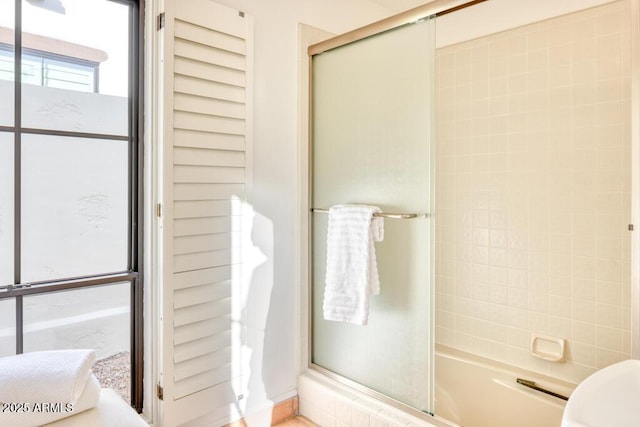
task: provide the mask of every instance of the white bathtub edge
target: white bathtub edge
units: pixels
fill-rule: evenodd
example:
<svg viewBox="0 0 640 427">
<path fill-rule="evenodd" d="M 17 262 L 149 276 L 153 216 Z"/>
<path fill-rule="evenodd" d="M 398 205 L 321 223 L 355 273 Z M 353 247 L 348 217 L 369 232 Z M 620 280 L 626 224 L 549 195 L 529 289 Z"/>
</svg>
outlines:
<svg viewBox="0 0 640 427">
<path fill-rule="evenodd" d="M 472 423 L 477 427 L 526 427 L 559 426 L 565 406 L 565 402 L 557 398 L 517 383 L 517 378 L 523 378 L 553 392 L 569 397 L 576 385 L 541 374 L 443 346 L 437 346 L 435 357 L 436 377 L 435 409 L 437 413 L 462 425 L 468 425 Z"/>
<path fill-rule="evenodd" d="M 298 377 L 299 410 L 301 415 L 322 426 L 353 427 L 369 427 L 457 427 L 457 426 L 436 416 L 428 421 L 421 419 L 342 384 L 320 373 L 308 369 Z"/>
</svg>

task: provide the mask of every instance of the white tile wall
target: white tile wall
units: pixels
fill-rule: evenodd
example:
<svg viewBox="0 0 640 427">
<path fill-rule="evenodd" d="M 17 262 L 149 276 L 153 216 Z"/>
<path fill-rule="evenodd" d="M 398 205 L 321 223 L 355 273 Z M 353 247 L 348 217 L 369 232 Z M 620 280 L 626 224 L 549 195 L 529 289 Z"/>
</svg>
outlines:
<svg viewBox="0 0 640 427">
<path fill-rule="evenodd" d="M 630 357 L 630 237 L 626 227 L 630 219 L 630 2 L 625 0 L 440 49 L 436 58 L 438 76 L 436 233 L 437 255 L 437 342 L 576 383 L 599 368 Z M 531 333 L 559 336 L 568 339 L 567 363 L 557 364 L 539 361 L 528 354 Z"/>
</svg>

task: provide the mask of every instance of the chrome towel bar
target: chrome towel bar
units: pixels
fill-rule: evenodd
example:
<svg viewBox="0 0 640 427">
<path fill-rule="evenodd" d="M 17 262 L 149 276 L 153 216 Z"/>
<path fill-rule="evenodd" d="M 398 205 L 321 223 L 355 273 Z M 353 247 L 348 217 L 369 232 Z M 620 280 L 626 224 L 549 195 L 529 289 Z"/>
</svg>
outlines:
<svg viewBox="0 0 640 427">
<path fill-rule="evenodd" d="M 532 389 L 552 396 L 566 401 L 569 399 L 565 396 L 546 389 L 538 386 L 534 381 L 524 379 L 520 378 L 517 378 L 516 381 L 519 384 Z"/>
<path fill-rule="evenodd" d="M 376 217 L 396 219 L 405 219 L 424 218 L 428 218 L 428 214 L 424 213 L 387 213 L 381 212 L 379 213 L 374 213 L 373 216 Z M 314 213 L 329 213 L 329 209 L 315 208 L 311 208 L 310 211 Z"/>
</svg>

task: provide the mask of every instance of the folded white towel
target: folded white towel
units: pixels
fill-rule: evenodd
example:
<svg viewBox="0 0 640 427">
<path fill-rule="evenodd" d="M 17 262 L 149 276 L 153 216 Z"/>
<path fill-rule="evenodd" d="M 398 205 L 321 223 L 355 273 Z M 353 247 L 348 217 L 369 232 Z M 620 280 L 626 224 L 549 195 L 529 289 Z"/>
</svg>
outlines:
<svg viewBox="0 0 640 427">
<path fill-rule="evenodd" d="M 373 214 L 380 211 L 378 207 L 361 205 L 338 205 L 330 208 L 329 213 L 327 245 L 327 260 L 323 311 L 325 319 L 363 325 L 367 325 L 369 309 L 369 296 L 380 293 L 380 287 L 374 245 L 374 241 L 383 241 L 383 218 L 373 218 Z"/>
<path fill-rule="evenodd" d="M 0 426 L 23 427 L 33 427 L 40 426 L 73 416 L 93 408 L 97 405 L 100 398 L 101 390 L 99 382 L 92 373 L 86 380 L 83 390 L 75 403 L 66 403 L 55 401 L 39 401 L 31 399 L 20 403 L 25 410 L 19 412 L 10 410 L 0 412 Z M 17 409 L 19 405 L 13 407 L 8 409 Z"/>
<path fill-rule="evenodd" d="M 75 403 L 78 399 L 84 388 L 91 373 L 91 368 L 96 358 L 94 350 L 58 350 L 56 351 L 48 351 L 34 352 L 0 358 L 0 402 L 9 403 L 32 402 L 43 402 Z"/>
</svg>

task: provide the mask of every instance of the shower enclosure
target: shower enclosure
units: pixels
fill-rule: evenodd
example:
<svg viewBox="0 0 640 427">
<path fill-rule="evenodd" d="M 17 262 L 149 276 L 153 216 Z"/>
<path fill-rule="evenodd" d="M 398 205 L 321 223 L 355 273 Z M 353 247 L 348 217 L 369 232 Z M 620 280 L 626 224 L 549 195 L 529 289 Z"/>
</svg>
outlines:
<svg viewBox="0 0 640 427">
<path fill-rule="evenodd" d="M 432 19 L 425 19 L 366 39 L 313 55 L 313 169 L 312 192 L 313 338 L 312 361 L 317 367 L 342 376 L 390 398 L 427 412 L 432 410 L 433 299 L 432 234 L 430 221 L 432 158 L 431 154 L 433 97 L 432 93 L 434 43 Z M 322 312 L 326 258 L 327 208 L 341 204 L 365 204 L 379 207 L 384 217 L 384 241 L 376 244 L 381 290 L 379 295 L 371 297 L 368 326 L 360 326 L 325 320 Z"/>
<path fill-rule="evenodd" d="M 534 426 L 544 419 L 531 408 L 543 401 L 552 407 L 546 419 L 560 419 L 564 402 L 524 387 L 514 375 L 541 380 L 549 391 L 569 395 L 574 386 L 593 372 L 618 361 L 639 356 L 637 336 L 640 299 L 637 225 L 639 212 L 640 128 L 640 5 L 634 0 L 567 2 L 544 6 L 538 17 L 509 26 L 487 18 L 506 15 L 518 21 L 529 14 L 521 13 L 531 2 L 470 2 L 475 6 L 454 14 L 464 3 L 435 1 L 427 13 L 406 14 L 310 47 L 311 64 L 310 235 L 310 367 L 410 413 L 441 415 L 463 426 L 515 425 L 507 416 L 530 418 Z M 391 216 L 385 219 L 385 241 L 375 244 L 382 291 L 371 299 L 368 326 L 358 326 L 325 320 L 322 313 L 326 255 L 327 209 L 338 204 L 373 204 Z M 491 397 L 507 391 L 537 401 L 522 410 L 494 408 L 475 395 L 463 400 L 468 390 L 481 390 L 461 368 L 444 369 L 452 359 L 470 366 L 489 366 L 505 375 L 500 381 L 487 373 Z M 481 416 L 473 406 L 485 406 L 487 414 Z M 554 361 L 547 355 L 561 350 Z M 535 342 L 550 346 L 540 351 Z"/>
</svg>

